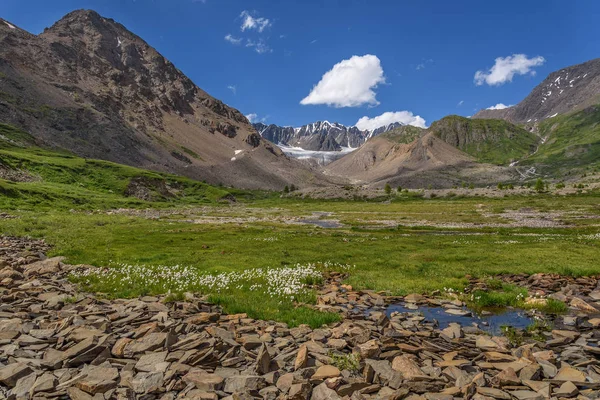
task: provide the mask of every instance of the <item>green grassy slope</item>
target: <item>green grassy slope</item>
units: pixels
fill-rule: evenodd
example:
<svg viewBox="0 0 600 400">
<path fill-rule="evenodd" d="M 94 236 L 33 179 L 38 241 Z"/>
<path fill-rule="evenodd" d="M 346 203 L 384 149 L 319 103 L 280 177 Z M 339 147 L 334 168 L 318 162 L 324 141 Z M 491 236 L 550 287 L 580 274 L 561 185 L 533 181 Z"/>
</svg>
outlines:
<svg viewBox="0 0 600 400">
<path fill-rule="evenodd" d="M 594 170 L 600 167 L 600 104 L 572 114 L 562 115 L 542 121 L 539 126 L 539 133 L 541 137 L 546 138 L 545 143 L 541 144 L 537 152 L 526 160 L 523 164 L 534 164 L 540 167 L 541 171 L 559 176 L 567 176 L 583 169 Z"/>
<path fill-rule="evenodd" d="M 505 165 L 515 160 L 519 160 L 532 153 L 535 149 L 539 140 L 536 135 L 507 121 L 491 119 L 472 119 L 451 115 L 433 123 L 429 129 L 434 135 L 474 157 L 480 162 Z"/>
<path fill-rule="evenodd" d="M 229 196 L 231 191 L 173 175 L 157 173 L 105 161 L 81 158 L 70 154 L 42 149 L 33 145 L 33 139 L 26 132 L 5 124 L 0 124 L 0 209 L 37 209 L 41 208 L 62 209 L 89 209 L 153 205 L 213 203 Z M 10 178 L 17 173 L 26 179 Z"/>
<path fill-rule="evenodd" d="M 416 139 L 423 133 L 424 129 L 417 127 L 406 125 L 384 133 L 378 136 L 385 138 L 390 141 L 395 143 L 408 144 L 412 142 Z"/>
</svg>

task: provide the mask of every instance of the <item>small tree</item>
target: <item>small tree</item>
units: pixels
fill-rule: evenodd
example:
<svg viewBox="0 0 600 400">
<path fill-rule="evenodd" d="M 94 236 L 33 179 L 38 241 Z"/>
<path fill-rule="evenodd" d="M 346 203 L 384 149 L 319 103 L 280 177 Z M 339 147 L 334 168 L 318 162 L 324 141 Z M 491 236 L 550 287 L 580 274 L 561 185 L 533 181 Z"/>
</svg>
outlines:
<svg viewBox="0 0 600 400">
<path fill-rule="evenodd" d="M 392 189 L 389 183 L 386 183 L 385 187 L 384 188 L 386 194 L 389 195 L 391 194 Z"/>
<path fill-rule="evenodd" d="M 291 184 L 290 188 L 290 192 L 296 191 L 297 189 L 297 187 L 293 184 Z"/>
<path fill-rule="evenodd" d="M 289 193 L 290 190 L 288 186 L 286 185 L 283 190 L 284 193 Z"/>
<path fill-rule="evenodd" d="M 397 191 L 398 193 L 402 192 L 403 188 L 400 186 L 397 187 Z"/>
<path fill-rule="evenodd" d="M 534 188 L 534 190 L 539 193 L 540 193 L 544 191 L 546 186 L 544 182 L 541 178 L 538 178 L 536 181 Z"/>
</svg>

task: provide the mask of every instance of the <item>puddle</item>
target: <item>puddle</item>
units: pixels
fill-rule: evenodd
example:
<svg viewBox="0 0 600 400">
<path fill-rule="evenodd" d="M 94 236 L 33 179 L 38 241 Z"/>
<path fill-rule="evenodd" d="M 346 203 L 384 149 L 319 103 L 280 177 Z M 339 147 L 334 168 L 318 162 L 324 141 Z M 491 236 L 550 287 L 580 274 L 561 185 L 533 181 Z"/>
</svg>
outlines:
<svg viewBox="0 0 600 400">
<path fill-rule="evenodd" d="M 313 225 L 323 228 L 339 228 L 343 227 L 343 224 L 339 223 L 338 221 L 332 220 L 326 220 L 306 219 L 305 219 L 297 221 L 304 224 Z"/>
<path fill-rule="evenodd" d="M 532 324 L 534 319 L 527 314 L 524 310 L 516 309 L 511 309 L 495 310 L 491 313 L 479 314 L 465 307 L 457 309 L 470 313 L 466 315 L 453 315 L 446 312 L 447 308 L 441 307 L 422 305 L 415 309 L 410 308 L 405 304 L 392 304 L 387 308 L 386 313 L 389 317 L 393 312 L 406 313 L 412 313 L 417 315 L 421 315 L 429 322 L 437 321 L 440 329 L 444 329 L 451 323 L 457 323 L 464 327 L 476 327 L 493 335 L 498 335 L 502 334 L 501 326 L 509 325 L 518 329 L 523 329 Z"/>
</svg>

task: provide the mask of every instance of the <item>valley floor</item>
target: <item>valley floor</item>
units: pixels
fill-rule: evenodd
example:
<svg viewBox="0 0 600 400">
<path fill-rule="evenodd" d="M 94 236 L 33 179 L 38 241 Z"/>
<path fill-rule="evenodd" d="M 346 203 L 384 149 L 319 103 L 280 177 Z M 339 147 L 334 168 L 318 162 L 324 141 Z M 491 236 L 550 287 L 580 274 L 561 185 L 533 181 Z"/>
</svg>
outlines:
<svg viewBox="0 0 600 400">
<path fill-rule="evenodd" d="M 230 313 L 243 312 L 254 318 L 279 320 L 294 325 L 305 323 L 315 326 L 335 320 L 336 316 L 301 305 L 315 303 L 315 291 L 296 289 L 307 283 L 314 283 L 323 271 L 337 271 L 349 274 L 345 282 L 357 289 L 370 289 L 396 295 L 430 292 L 450 288 L 459 292 L 466 286 L 469 276 L 482 277 L 506 274 L 546 272 L 574 276 L 600 274 L 597 257 L 600 246 L 600 198 L 596 191 L 566 196 L 535 194 L 493 198 L 446 198 L 424 199 L 399 194 L 385 201 L 327 201 L 269 196 L 232 204 L 166 206 L 145 208 L 89 210 L 46 209 L 7 207 L 0 218 L 0 232 L 9 236 L 43 238 L 50 245 L 49 256 L 66 256 L 66 262 L 110 268 L 92 270 L 85 276 L 72 276 L 84 289 L 115 297 L 167 294 L 181 298 L 186 291 L 203 293 Z"/>
</svg>

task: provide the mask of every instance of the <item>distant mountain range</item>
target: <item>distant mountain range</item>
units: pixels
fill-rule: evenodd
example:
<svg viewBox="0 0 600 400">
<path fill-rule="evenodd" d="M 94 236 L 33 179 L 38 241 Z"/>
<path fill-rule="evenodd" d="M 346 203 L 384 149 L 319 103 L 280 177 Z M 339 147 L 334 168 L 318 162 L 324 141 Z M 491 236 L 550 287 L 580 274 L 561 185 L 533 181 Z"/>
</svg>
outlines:
<svg viewBox="0 0 600 400">
<path fill-rule="evenodd" d="M 274 124 L 268 125 L 261 123 L 254 123 L 253 126 L 262 137 L 276 144 L 313 151 L 341 151 L 345 148 L 358 148 L 369 139 L 380 134 L 401 127 L 402 123 L 394 123 L 372 130 L 360 130 L 356 126 L 348 127 L 338 123 L 331 123 L 328 121 L 319 121 L 296 128 L 279 126 Z"/>
</svg>

